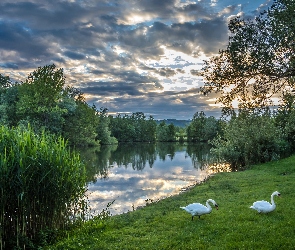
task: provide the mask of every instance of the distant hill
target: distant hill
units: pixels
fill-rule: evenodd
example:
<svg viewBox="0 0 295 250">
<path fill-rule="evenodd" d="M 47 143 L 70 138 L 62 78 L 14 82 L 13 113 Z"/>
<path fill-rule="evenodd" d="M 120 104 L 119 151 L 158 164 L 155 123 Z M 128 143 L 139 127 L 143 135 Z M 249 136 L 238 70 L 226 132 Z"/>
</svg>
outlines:
<svg viewBox="0 0 295 250">
<path fill-rule="evenodd" d="M 185 120 L 169 119 L 164 119 L 162 120 L 156 120 L 156 123 L 159 124 L 163 121 L 168 125 L 172 123 L 174 126 L 183 127 L 183 128 L 189 125 L 191 121 L 192 120 Z"/>
</svg>

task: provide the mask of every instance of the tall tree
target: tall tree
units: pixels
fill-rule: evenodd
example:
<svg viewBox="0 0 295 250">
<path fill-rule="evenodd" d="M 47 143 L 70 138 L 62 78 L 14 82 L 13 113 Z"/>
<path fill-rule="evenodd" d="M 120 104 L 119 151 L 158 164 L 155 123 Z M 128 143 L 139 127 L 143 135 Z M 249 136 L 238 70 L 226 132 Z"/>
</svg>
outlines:
<svg viewBox="0 0 295 250">
<path fill-rule="evenodd" d="M 40 67 L 29 75 L 27 79 L 18 87 L 19 95 L 19 100 L 17 104 L 17 113 L 24 124 L 30 122 L 35 129 L 43 127 L 55 133 L 60 133 L 64 122 L 63 116 L 67 113 L 67 110 L 58 106 L 62 101 L 62 94 L 65 87 L 65 78 L 63 74 L 63 69 L 56 69 L 56 65 L 49 65 L 42 67 Z"/>
<path fill-rule="evenodd" d="M 72 144 L 79 146 L 85 146 L 89 145 L 93 146 L 99 144 L 96 140 L 97 131 L 96 131 L 98 124 L 98 117 L 96 114 L 97 112 L 95 106 L 91 107 L 83 100 L 76 100 L 76 107 L 72 113 L 65 116 L 65 121 L 62 132 L 63 137 L 69 140 L 71 145 Z"/>
<path fill-rule="evenodd" d="M 206 120 L 207 120 L 205 113 L 202 111 L 200 112 L 196 112 L 193 117 L 192 121 L 190 124 L 187 128 L 187 136 L 189 141 L 204 141 L 206 140 L 205 135 Z"/>
<path fill-rule="evenodd" d="M 167 140 L 169 141 L 173 141 L 177 140 L 175 138 L 176 133 L 176 129 L 173 123 L 170 123 L 168 126 L 168 136 Z"/>
<path fill-rule="evenodd" d="M 168 133 L 167 124 L 164 122 L 166 121 L 162 121 L 161 123 L 157 125 L 157 140 L 160 141 L 167 141 L 167 136 L 168 138 L 167 131 Z"/>
<path fill-rule="evenodd" d="M 108 116 L 108 109 L 106 108 L 101 107 L 100 110 L 98 117 L 99 122 L 98 123 L 97 130 L 97 134 L 96 138 L 100 141 L 100 144 L 117 144 L 118 142 L 116 138 L 112 136 L 111 137 L 110 124 L 110 119 Z"/>
<path fill-rule="evenodd" d="M 232 103 L 235 99 L 240 103 L 240 107 L 245 108 L 261 106 L 266 106 L 270 104 L 270 98 L 276 94 L 280 94 L 286 90 L 290 91 L 294 91 L 295 83 L 295 14 L 295 2 L 292 0 L 274 0 L 273 4 L 268 10 L 263 12 L 253 20 L 244 20 L 240 18 L 236 18 L 230 21 L 228 27 L 231 34 L 227 48 L 219 52 L 219 54 L 206 61 L 201 73 L 204 78 L 205 84 L 201 91 L 205 94 L 215 91 L 220 92 L 222 96 L 217 100 L 225 105 L 224 112 L 228 108 L 233 108 Z"/>
<path fill-rule="evenodd" d="M 212 139 L 219 133 L 221 133 L 221 130 L 222 122 L 214 117 L 213 116 L 207 117 L 203 111 L 195 113 L 191 122 L 187 128 L 187 139 L 190 141 L 207 141 Z"/>
</svg>

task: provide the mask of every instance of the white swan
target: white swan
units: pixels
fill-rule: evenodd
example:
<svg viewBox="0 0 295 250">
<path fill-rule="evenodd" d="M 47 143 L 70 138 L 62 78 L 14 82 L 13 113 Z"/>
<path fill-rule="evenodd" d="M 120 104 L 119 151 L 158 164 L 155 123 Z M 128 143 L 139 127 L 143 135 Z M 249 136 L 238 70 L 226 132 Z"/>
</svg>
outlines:
<svg viewBox="0 0 295 250">
<path fill-rule="evenodd" d="M 203 205 L 199 203 L 194 203 L 190 204 L 185 207 L 180 207 L 192 215 L 192 221 L 194 217 L 194 216 L 198 215 L 200 220 L 200 216 L 202 215 L 211 213 L 212 209 L 209 203 L 210 201 L 218 210 L 218 206 L 217 204 L 214 200 L 210 199 L 209 198 L 206 202 L 206 206 Z"/>
<path fill-rule="evenodd" d="M 274 202 L 274 196 L 280 196 L 280 193 L 277 191 L 276 191 L 272 193 L 271 198 L 271 203 L 268 202 L 263 200 L 262 201 L 258 201 L 254 202 L 252 206 L 249 208 L 251 208 L 258 211 L 260 213 L 268 213 L 276 209 L 276 204 Z"/>
</svg>

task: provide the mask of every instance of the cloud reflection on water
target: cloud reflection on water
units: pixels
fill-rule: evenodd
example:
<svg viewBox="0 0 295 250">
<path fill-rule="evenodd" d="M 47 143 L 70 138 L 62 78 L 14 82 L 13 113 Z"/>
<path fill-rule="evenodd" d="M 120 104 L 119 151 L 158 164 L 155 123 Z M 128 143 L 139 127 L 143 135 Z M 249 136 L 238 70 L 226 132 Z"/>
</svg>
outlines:
<svg viewBox="0 0 295 250">
<path fill-rule="evenodd" d="M 179 193 L 183 187 L 189 186 L 197 182 L 205 179 L 207 175 L 206 170 L 203 170 L 194 168 L 191 157 L 187 155 L 186 150 L 184 150 L 175 152 L 172 159 L 167 156 L 165 160 L 161 159 L 157 155 L 152 167 L 146 167 L 140 170 L 137 170 L 129 166 L 117 165 L 116 163 L 109 169 L 108 178 L 106 179 L 99 179 L 95 182 L 88 184 L 88 195 L 91 207 L 94 213 L 94 214 L 99 212 L 106 207 L 109 202 L 115 201 L 110 208 L 111 215 L 120 214 L 126 212 L 131 211 L 135 208 L 145 205 L 147 199 L 156 200 L 171 196 Z"/>
</svg>

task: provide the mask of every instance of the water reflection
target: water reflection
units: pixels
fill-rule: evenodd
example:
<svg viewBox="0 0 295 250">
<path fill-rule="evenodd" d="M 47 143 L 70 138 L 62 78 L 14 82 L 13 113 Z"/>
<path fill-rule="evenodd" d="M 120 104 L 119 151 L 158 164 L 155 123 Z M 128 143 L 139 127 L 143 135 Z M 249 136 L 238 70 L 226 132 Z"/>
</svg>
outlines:
<svg viewBox="0 0 295 250">
<path fill-rule="evenodd" d="M 151 169 L 156 159 L 156 144 L 152 143 L 127 143 L 125 144 L 120 144 L 117 149 L 112 155 L 110 159 L 110 161 L 114 163 L 115 162 L 119 166 L 132 167 L 133 170 L 143 170 L 148 165 Z"/>
<path fill-rule="evenodd" d="M 85 151 L 81 150 L 81 156 L 85 161 L 87 166 L 88 180 L 88 195 L 91 207 L 94 214 L 99 212 L 106 207 L 109 202 L 115 201 L 110 208 L 110 211 L 113 215 L 131 211 L 135 208 L 145 205 L 147 201 L 156 200 L 177 194 L 185 187 L 192 185 L 205 179 L 209 174 L 204 167 L 209 157 L 209 151 L 210 147 L 206 144 L 190 145 L 171 143 L 164 143 L 156 144 L 132 143 L 115 146 L 103 146 L 99 149 L 90 149 Z"/>
<path fill-rule="evenodd" d="M 231 172 L 232 170 L 230 166 L 230 164 L 226 163 L 213 163 L 207 166 L 206 170 L 208 174 L 212 174 L 222 172 Z"/>
</svg>

